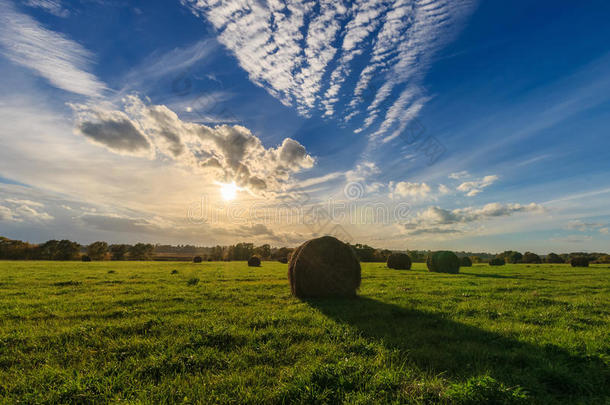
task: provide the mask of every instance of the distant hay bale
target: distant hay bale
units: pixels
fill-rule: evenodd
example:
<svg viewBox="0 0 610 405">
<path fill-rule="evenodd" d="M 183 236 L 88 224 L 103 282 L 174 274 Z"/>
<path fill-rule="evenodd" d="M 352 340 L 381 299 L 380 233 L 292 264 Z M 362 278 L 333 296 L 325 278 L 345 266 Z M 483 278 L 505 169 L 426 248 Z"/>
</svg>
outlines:
<svg viewBox="0 0 610 405">
<path fill-rule="evenodd" d="M 354 297 L 361 282 L 361 269 L 359 261 L 353 249 L 348 245 L 331 236 L 325 236 L 307 241 L 293 252 L 290 259 L 288 273 L 292 294 L 298 298 L 317 297 Z"/>
<path fill-rule="evenodd" d="M 575 257 L 571 258 L 570 263 L 572 267 L 588 267 L 589 265 L 589 261 L 587 257 L 581 256 L 577 256 L 579 257 Z"/>
<path fill-rule="evenodd" d="M 472 260 L 467 256 L 465 256 L 460 259 L 460 267 L 472 267 Z"/>
<path fill-rule="evenodd" d="M 193 259 L 193 263 L 201 263 L 203 260 L 201 256 L 195 256 Z"/>
<path fill-rule="evenodd" d="M 392 269 L 405 270 L 409 270 L 412 264 L 410 258 L 407 254 L 403 253 L 394 253 L 389 255 L 386 263 L 388 268 Z"/>
<path fill-rule="evenodd" d="M 460 263 L 459 259 L 455 253 L 448 251 L 439 251 L 428 254 L 427 263 L 426 261 L 429 271 L 434 272 L 439 272 L 455 274 L 459 272 Z"/>
<path fill-rule="evenodd" d="M 90 262 L 92 261 L 91 257 L 87 255 L 83 255 L 81 258 L 82 262 Z"/>
<path fill-rule="evenodd" d="M 490 266 L 501 266 L 505 265 L 505 259 L 501 257 L 498 257 L 491 259 L 489 263 Z"/>
<path fill-rule="evenodd" d="M 261 260 L 259 256 L 254 255 L 248 259 L 248 266 L 253 267 L 260 267 L 261 265 Z"/>
</svg>

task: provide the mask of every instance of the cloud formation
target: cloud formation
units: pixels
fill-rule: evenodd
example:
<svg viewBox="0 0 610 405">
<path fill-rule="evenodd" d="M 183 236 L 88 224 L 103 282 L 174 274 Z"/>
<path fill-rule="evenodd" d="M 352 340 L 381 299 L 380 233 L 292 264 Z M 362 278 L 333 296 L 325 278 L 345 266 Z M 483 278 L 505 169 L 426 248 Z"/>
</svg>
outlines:
<svg viewBox="0 0 610 405">
<path fill-rule="evenodd" d="M 246 187 L 254 191 L 280 191 L 291 178 L 292 174 L 312 167 L 315 159 L 308 154 L 304 146 L 288 137 L 277 147 L 265 148 L 260 139 L 243 126 L 220 125 L 213 127 L 190 122 L 182 121 L 175 112 L 163 105 L 147 105 L 138 96 L 130 95 L 124 99 L 123 111 L 89 104 L 77 104 L 71 105 L 75 113 L 76 122 L 75 132 L 115 152 L 148 156 L 164 156 L 191 168 L 214 173 L 217 180 L 225 183 L 234 182 L 241 187 Z"/>
<path fill-rule="evenodd" d="M 396 132 L 404 128 L 423 106 L 427 99 L 419 85 L 432 57 L 440 47 L 450 39 L 473 8 L 474 0 L 399 0 L 392 2 L 381 0 L 365 0 L 325 2 L 318 3 L 307 0 L 270 1 L 246 0 L 180 0 L 197 15 L 205 17 L 217 30 L 219 41 L 234 53 L 241 66 L 248 72 L 251 81 L 262 87 L 287 106 L 294 106 L 302 115 L 309 116 L 315 111 L 322 111 L 324 116 L 338 116 L 347 121 L 357 115 L 359 106 L 365 112 L 363 128 L 367 128 L 379 119 L 382 111 L 387 110 L 377 134 L 397 125 Z M 373 83 L 373 78 L 381 78 L 381 84 Z"/>
<path fill-rule="evenodd" d="M 0 221 L 15 222 L 46 222 L 55 218 L 43 210 L 44 206 L 43 204 L 29 200 L 14 199 L 10 198 L 4 200 L 4 203 L 0 207 Z"/>
<path fill-rule="evenodd" d="M 425 198 L 430 194 L 431 190 L 430 186 L 424 182 L 420 183 L 406 182 L 402 181 L 395 184 L 391 182 L 389 185 L 391 192 L 391 196 L 402 197 L 421 198 Z"/>
<path fill-rule="evenodd" d="M 74 93 L 92 97 L 100 96 L 106 87 L 89 71 L 92 58 L 91 53 L 79 44 L 58 33 L 45 28 L 32 18 L 17 11 L 12 4 L 5 0 L 0 0 L 0 50 L 12 62 L 26 67 L 47 80 L 55 87 Z"/>
<path fill-rule="evenodd" d="M 501 217 L 505 217 L 520 213 L 543 212 L 544 208 L 540 205 L 535 203 L 531 203 L 527 205 L 513 203 L 503 204 L 498 202 L 487 204 L 482 207 L 468 207 L 449 210 L 434 206 L 429 207 L 423 211 L 420 212 L 410 221 L 403 225 L 409 232 L 409 234 L 436 233 L 454 233 L 462 231 L 455 225 L 463 225 Z"/>
<path fill-rule="evenodd" d="M 26 0 L 22 3 L 29 7 L 38 8 L 58 17 L 66 17 L 70 15 L 70 12 L 62 6 L 61 2 L 57 0 Z"/>
<path fill-rule="evenodd" d="M 456 189 L 463 192 L 470 197 L 475 196 L 481 192 L 485 188 L 491 185 L 498 180 L 498 176 L 494 175 L 489 175 L 480 179 L 461 183 Z"/>
</svg>

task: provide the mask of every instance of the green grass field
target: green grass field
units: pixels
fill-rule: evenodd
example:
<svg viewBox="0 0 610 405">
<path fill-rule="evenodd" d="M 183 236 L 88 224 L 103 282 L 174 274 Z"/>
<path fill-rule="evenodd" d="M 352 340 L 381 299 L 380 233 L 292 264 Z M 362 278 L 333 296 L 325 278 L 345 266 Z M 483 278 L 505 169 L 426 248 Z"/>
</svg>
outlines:
<svg viewBox="0 0 610 405">
<path fill-rule="evenodd" d="M 249 268 L 242 262 L 193 264 L 170 262 L 0 262 L 0 402 L 5 403 L 98 403 L 118 401 L 132 403 L 362 403 L 563 403 L 610 404 L 610 271 L 609 267 L 572 268 L 566 265 L 509 265 L 502 267 L 477 266 L 463 269 L 459 275 L 432 274 L 416 263 L 411 271 L 387 270 L 384 264 L 363 264 L 362 288 L 358 299 L 300 301 L 290 296 L 285 265 L 266 261 L 261 268 Z"/>
</svg>

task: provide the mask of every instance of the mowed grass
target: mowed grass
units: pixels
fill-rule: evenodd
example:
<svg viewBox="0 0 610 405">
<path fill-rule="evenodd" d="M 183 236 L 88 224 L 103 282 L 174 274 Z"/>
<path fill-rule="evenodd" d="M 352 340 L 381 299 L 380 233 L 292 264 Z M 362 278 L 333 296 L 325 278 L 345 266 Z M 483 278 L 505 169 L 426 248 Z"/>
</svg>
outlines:
<svg viewBox="0 0 610 405">
<path fill-rule="evenodd" d="M 606 265 L 575 269 L 565 265 L 509 265 L 502 267 L 477 266 L 463 269 L 459 275 L 428 273 L 422 263 L 409 271 L 387 270 L 384 264 L 363 264 L 363 279 L 359 299 L 301 301 L 290 296 L 285 264 L 266 262 L 258 269 L 241 262 L 192 264 L 172 262 L 0 262 L 0 400 L 5 403 L 99 403 L 120 401 L 131 403 L 362 403 L 566 403 L 601 404 L 610 402 L 610 270 Z"/>
</svg>

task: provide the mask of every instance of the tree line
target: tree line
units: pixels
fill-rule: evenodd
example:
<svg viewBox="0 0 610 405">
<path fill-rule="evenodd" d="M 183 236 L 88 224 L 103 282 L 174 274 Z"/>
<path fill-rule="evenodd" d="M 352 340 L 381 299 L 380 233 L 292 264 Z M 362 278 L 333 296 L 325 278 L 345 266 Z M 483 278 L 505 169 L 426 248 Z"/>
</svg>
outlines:
<svg viewBox="0 0 610 405">
<path fill-rule="evenodd" d="M 0 260 L 143 260 L 180 260 L 180 258 L 190 260 L 194 256 L 200 256 L 207 261 L 244 261 L 253 256 L 257 256 L 264 260 L 282 260 L 288 258 L 293 249 L 289 247 L 272 247 L 268 244 L 258 245 L 244 242 L 226 246 L 201 247 L 190 245 L 154 245 L 146 243 L 126 244 L 109 244 L 103 241 L 98 241 L 85 246 L 69 240 L 52 240 L 39 244 L 33 244 L 0 236 Z M 473 263 L 485 263 L 495 258 L 502 258 L 508 263 L 569 263 L 573 257 L 584 257 L 593 263 L 610 263 L 610 255 L 603 253 L 592 253 L 580 252 L 557 254 L 551 253 L 543 257 L 531 252 L 522 253 L 508 250 L 498 254 L 486 253 L 456 252 L 459 257 L 469 257 Z M 352 244 L 351 246 L 361 262 L 386 262 L 392 250 L 375 248 L 365 244 Z M 413 262 L 425 262 L 430 250 L 405 250 Z"/>
</svg>

